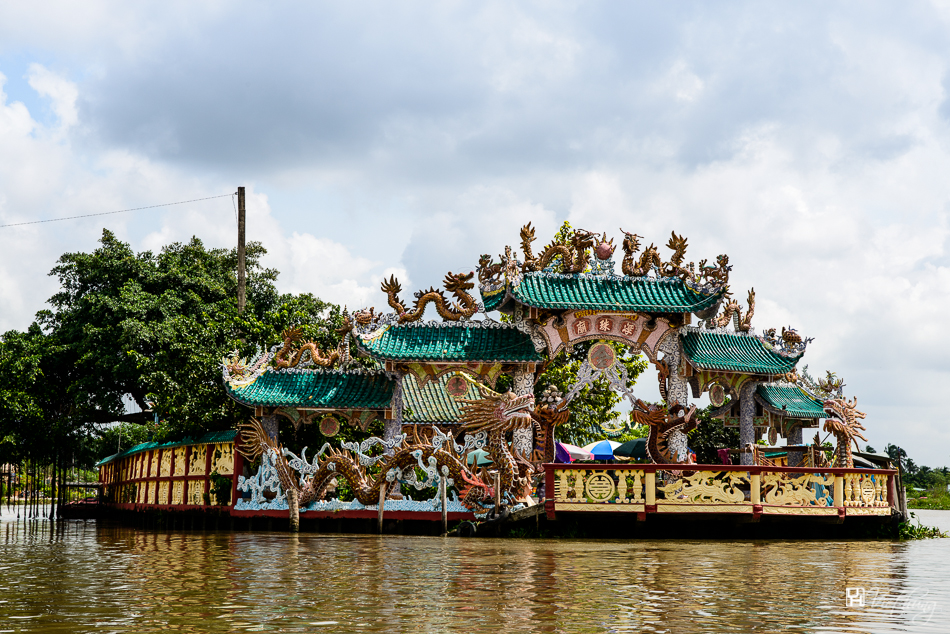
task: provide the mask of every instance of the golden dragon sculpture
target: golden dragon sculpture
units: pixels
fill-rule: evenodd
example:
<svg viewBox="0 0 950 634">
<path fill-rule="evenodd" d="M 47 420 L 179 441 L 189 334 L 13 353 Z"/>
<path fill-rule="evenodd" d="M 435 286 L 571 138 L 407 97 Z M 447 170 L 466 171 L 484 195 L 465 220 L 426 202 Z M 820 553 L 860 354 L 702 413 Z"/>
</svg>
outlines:
<svg viewBox="0 0 950 634">
<path fill-rule="evenodd" d="M 387 294 L 389 304 L 398 316 L 398 323 L 403 323 L 419 321 L 422 317 L 426 306 L 430 303 L 434 304 L 438 313 L 446 321 L 457 321 L 469 318 L 477 312 L 478 304 L 472 295 L 467 292 L 475 287 L 472 279 L 475 273 L 459 274 L 448 272 L 444 279 L 444 286 L 446 291 L 454 294 L 457 302 L 447 300 L 442 290 L 431 288 L 427 291 L 419 291 L 415 293 L 416 300 L 412 311 L 408 310 L 398 296 L 402 290 L 401 286 L 394 276 L 381 284 L 381 290 Z"/>
<path fill-rule="evenodd" d="M 719 328 L 723 328 L 727 326 L 732 322 L 736 332 L 749 332 L 751 329 L 751 323 L 755 310 L 755 293 L 754 288 L 749 291 L 747 298 L 748 309 L 744 314 L 741 306 L 736 300 L 732 299 L 724 306 L 721 314 L 714 319 L 714 325 Z"/>
<path fill-rule="evenodd" d="M 547 246 L 537 258 L 533 253 L 532 244 L 535 240 L 535 231 L 530 222 L 520 230 L 521 245 L 525 260 L 522 268 L 524 272 L 543 270 L 551 264 L 555 257 L 560 257 L 562 273 L 582 273 L 587 269 L 590 261 L 590 251 L 595 245 L 598 235 L 582 229 L 575 230 L 571 238 L 570 245 L 553 243 Z"/>
<path fill-rule="evenodd" d="M 661 406 L 647 403 L 637 398 L 636 407 L 631 413 L 635 424 L 644 424 L 649 426 L 649 434 L 647 440 L 647 452 L 653 463 L 666 464 L 681 464 L 687 462 L 686 434 L 697 426 L 695 415 L 697 406 L 693 405 L 687 408 L 677 403 L 668 409 Z"/>
<path fill-rule="evenodd" d="M 856 397 L 850 401 L 843 398 L 826 399 L 823 404 L 824 411 L 831 415 L 825 422 L 824 430 L 833 434 L 837 440 L 836 453 L 836 466 L 850 468 L 854 467 L 851 445 L 852 441 L 857 448 L 857 438 L 868 441 L 860 432 L 865 431 L 865 427 L 857 421 L 866 418 L 866 414 L 856 409 L 857 401 Z"/>
<path fill-rule="evenodd" d="M 324 498 L 332 478 L 345 478 L 358 501 L 365 505 L 378 503 L 380 488 L 396 485 L 386 477 L 392 472 L 406 472 L 424 465 L 434 466 L 439 473 L 452 479 L 465 506 L 472 509 L 489 501 L 494 497 L 494 488 L 466 466 L 464 457 L 458 454 L 451 436 L 441 444 L 416 439 L 411 443 L 404 437 L 402 444 L 393 448 L 393 453 L 370 470 L 351 450 L 330 448 L 326 454 L 315 458 L 312 464 L 305 463 L 309 476 L 302 478 L 291 466 L 277 440 L 268 435 L 257 419 L 239 426 L 241 443 L 238 450 L 251 462 L 267 453 L 271 457 L 283 490 L 296 496 L 300 507 Z M 470 435 L 485 432 L 487 450 L 500 476 L 502 497 L 510 502 L 525 498 L 529 491 L 533 470 L 530 464 L 512 454 L 506 441 L 506 434 L 518 428 L 532 425 L 531 411 L 534 403 L 533 395 L 517 396 L 510 392 L 500 394 L 478 384 L 482 399 L 459 399 L 462 411 L 462 430 Z"/>
<path fill-rule="evenodd" d="M 652 243 L 637 259 L 636 255 L 640 248 L 640 236 L 620 229 L 625 234 L 621 245 L 624 255 L 621 264 L 621 269 L 624 275 L 632 277 L 645 277 L 653 267 L 661 270 L 662 264 L 657 248 Z"/>
<path fill-rule="evenodd" d="M 331 367 L 338 362 L 344 363 L 349 360 L 349 353 L 344 341 L 337 348 L 326 355 L 314 342 L 305 342 L 294 350 L 294 344 L 302 340 L 302 330 L 298 327 L 286 329 L 282 332 L 283 345 L 273 358 L 273 366 L 278 369 L 284 369 L 297 366 L 302 362 L 324 367 Z M 337 329 L 337 334 L 344 334 L 351 328 L 348 319 L 343 328 Z"/>
</svg>

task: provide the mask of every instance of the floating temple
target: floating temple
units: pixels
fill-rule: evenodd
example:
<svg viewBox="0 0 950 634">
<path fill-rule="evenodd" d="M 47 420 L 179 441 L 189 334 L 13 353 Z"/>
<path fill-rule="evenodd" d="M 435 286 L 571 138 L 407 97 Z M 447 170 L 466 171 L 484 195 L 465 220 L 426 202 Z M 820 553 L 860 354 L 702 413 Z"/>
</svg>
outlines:
<svg viewBox="0 0 950 634">
<path fill-rule="evenodd" d="M 845 398 L 840 380 L 815 381 L 798 369 L 810 341 L 791 327 L 754 329 L 755 292 L 750 290 L 742 304 L 730 293 L 728 256 L 686 263 L 687 239 L 674 233 L 667 244 L 667 261 L 653 244 L 642 248 L 640 235 L 622 232 L 619 254 L 608 235 L 581 230 L 534 253 L 534 229 L 529 224 L 520 231 L 520 250 L 507 246 L 499 260 L 483 255 L 475 272 L 446 274 L 441 288 L 418 291 L 411 305 L 401 297 L 402 287 L 394 277 L 381 282 L 390 311 L 368 308 L 346 316 L 338 349 L 328 351 L 302 339 L 300 330 L 286 330 L 283 344 L 252 359 L 228 358 L 222 361 L 223 387 L 232 399 L 253 411 L 252 421 L 236 430 L 178 443 L 139 445 L 98 463 L 107 506 L 123 511 L 196 511 L 211 508 L 232 518 L 353 519 L 477 520 L 528 510 L 551 521 L 595 514 L 601 524 L 710 517 L 777 520 L 794 518 L 841 523 L 850 518 L 899 519 L 902 507 L 898 474 L 885 459 L 852 451 L 864 428 L 856 398 Z M 572 403 L 585 386 L 605 379 L 630 404 L 632 422 L 649 426 L 643 462 L 555 463 L 555 429 L 570 418 Z M 708 393 L 712 418 L 739 431 L 739 445 L 720 451 L 721 464 L 693 464 L 687 434 L 697 426 L 695 400 Z M 636 396 L 618 356 L 624 349 L 644 355 L 657 369 L 663 404 L 648 404 Z M 588 351 L 573 386 L 563 394 L 536 384 L 546 363 L 584 343 Z M 316 424 L 327 443 L 295 454 L 278 443 L 280 417 L 297 427 Z M 335 438 L 344 424 L 362 432 L 379 420 L 383 436 L 348 442 Z M 820 448 L 819 432 L 836 441 L 833 453 Z M 604 424 L 605 436 L 623 433 L 623 425 Z M 433 308 L 441 320 L 423 321 L 425 310 Z M 352 494 L 343 502 L 335 494 L 344 486 Z M 495 390 L 502 375 L 511 389 Z"/>
</svg>

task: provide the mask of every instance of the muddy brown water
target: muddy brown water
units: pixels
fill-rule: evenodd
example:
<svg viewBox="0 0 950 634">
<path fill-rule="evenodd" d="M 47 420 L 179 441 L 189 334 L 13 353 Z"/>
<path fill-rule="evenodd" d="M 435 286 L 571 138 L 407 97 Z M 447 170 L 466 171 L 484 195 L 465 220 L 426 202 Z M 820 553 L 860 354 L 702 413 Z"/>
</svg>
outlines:
<svg viewBox="0 0 950 634">
<path fill-rule="evenodd" d="M 950 539 L 909 542 L 863 541 L 762 542 L 519 540 L 304 534 L 296 537 L 284 533 L 164 532 L 85 522 L 10 521 L 0 520 L 0 632 L 417 632 L 858 632 L 950 632 Z M 950 528 L 950 512 L 918 511 L 924 523 Z"/>
</svg>

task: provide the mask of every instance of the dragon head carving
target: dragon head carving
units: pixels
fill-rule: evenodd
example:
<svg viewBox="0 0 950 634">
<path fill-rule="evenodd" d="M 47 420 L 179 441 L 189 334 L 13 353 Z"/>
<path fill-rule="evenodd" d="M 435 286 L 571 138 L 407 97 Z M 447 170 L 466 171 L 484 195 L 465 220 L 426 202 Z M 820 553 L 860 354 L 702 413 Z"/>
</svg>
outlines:
<svg viewBox="0 0 950 634">
<path fill-rule="evenodd" d="M 534 407 L 534 398 L 533 394 L 518 396 L 511 391 L 501 394 L 477 383 L 475 384 L 482 396 L 478 399 L 468 399 L 462 398 L 456 399 L 462 408 L 462 415 L 460 419 L 464 431 L 471 433 L 482 431 L 507 431 L 532 425 L 532 419 L 531 415 Z"/>
<path fill-rule="evenodd" d="M 471 280 L 474 276 L 474 272 L 464 273 L 454 273 L 448 272 L 443 281 L 445 291 L 452 293 L 459 291 L 465 291 L 473 289 L 475 285 Z"/>
<path fill-rule="evenodd" d="M 622 229 L 621 230 L 624 234 L 624 238 L 621 245 L 622 249 L 626 255 L 631 256 L 638 252 L 640 248 L 640 240 L 641 236 L 633 233 L 627 232 Z"/>
</svg>

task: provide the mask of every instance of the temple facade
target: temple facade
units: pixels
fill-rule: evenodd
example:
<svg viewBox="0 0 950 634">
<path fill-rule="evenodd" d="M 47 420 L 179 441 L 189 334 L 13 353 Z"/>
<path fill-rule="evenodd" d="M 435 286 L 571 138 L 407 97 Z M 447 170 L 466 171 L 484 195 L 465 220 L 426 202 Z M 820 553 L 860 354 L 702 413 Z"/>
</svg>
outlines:
<svg viewBox="0 0 950 634">
<path fill-rule="evenodd" d="M 520 508 L 541 502 L 550 519 L 563 512 L 738 513 L 789 515 L 889 515 L 898 504 L 893 470 L 856 468 L 851 445 L 861 436 L 863 415 L 832 378 L 817 382 L 798 368 L 810 342 L 791 328 L 754 330 L 755 291 L 748 292 L 744 306 L 731 296 L 729 257 L 686 263 L 687 239 L 672 233 L 667 261 L 653 245 L 641 250 L 640 236 L 623 232 L 619 255 L 608 235 L 579 230 L 534 254 L 534 229 L 528 224 L 520 231 L 520 253 L 509 245 L 498 262 L 483 255 L 475 273 L 447 274 L 442 288 L 416 292 L 413 305 L 404 304 L 396 278 L 383 281 L 390 312 L 367 308 L 346 316 L 341 347 L 327 354 L 289 329 L 282 345 L 249 360 L 232 357 L 223 363 L 224 388 L 232 399 L 254 411 L 252 421 L 239 430 L 233 449 L 244 458 L 240 469 L 233 466 L 234 490 L 229 512 L 298 514 L 353 512 L 437 513 L 445 509 L 460 518 L 496 514 L 499 507 Z M 571 404 L 584 387 L 604 379 L 630 404 L 632 422 L 649 425 L 647 448 L 650 464 L 554 464 L 555 429 L 570 418 Z M 695 400 L 706 394 L 712 404 L 711 415 L 739 431 L 739 445 L 721 451 L 723 465 L 693 465 L 688 448 L 688 433 L 697 426 Z M 573 386 L 564 394 L 548 390 L 542 403 L 540 377 L 548 363 L 582 343 L 588 350 Z M 647 403 L 638 397 L 617 350 L 643 354 L 657 369 L 662 403 Z M 328 443 L 298 456 L 279 445 L 279 418 L 296 425 L 317 425 Z M 376 421 L 382 421 L 383 435 L 334 446 L 333 439 L 344 424 L 365 432 Z M 819 429 L 822 423 L 838 444 L 830 461 L 818 438 L 806 444 L 805 429 Z M 148 487 L 148 471 L 136 470 L 146 491 L 130 495 L 138 503 L 171 503 Z M 770 458 L 762 443 L 774 448 L 780 438 L 786 442 L 782 464 Z M 344 480 L 354 499 L 342 502 L 328 494 Z M 441 497 L 414 501 L 406 490 L 441 490 Z M 130 478 L 115 482 L 128 504 Z M 440 321 L 423 321 L 426 309 L 438 313 Z M 107 458 L 103 466 L 131 459 L 124 455 Z M 502 375 L 509 390 L 495 390 Z M 488 466 L 471 459 L 479 451 Z"/>
</svg>

